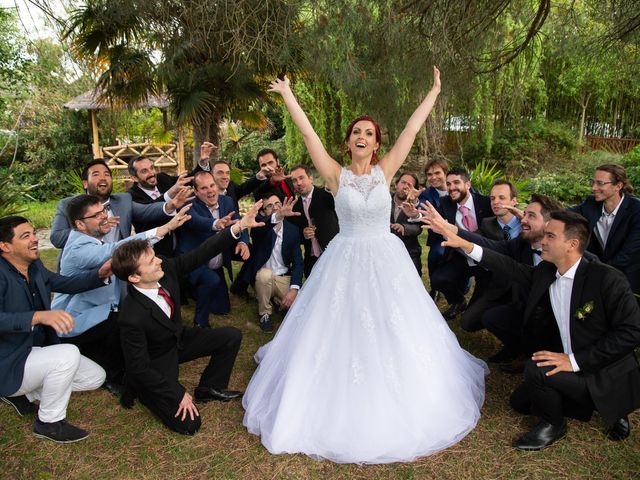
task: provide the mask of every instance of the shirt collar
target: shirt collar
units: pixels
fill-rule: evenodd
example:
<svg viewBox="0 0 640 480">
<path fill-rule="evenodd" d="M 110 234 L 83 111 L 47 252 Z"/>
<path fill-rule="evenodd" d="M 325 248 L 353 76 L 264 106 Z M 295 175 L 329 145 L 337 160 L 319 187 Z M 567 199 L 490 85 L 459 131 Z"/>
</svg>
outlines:
<svg viewBox="0 0 640 480">
<path fill-rule="evenodd" d="M 602 215 L 611 216 L 615 216 L 617 213 L 624 199 L 624 193 L 621 197 L 621 198 L 615 209 L 610 213 L 606 212 L 604 203 L 603 201 L 602 208 Z"/>
<path fill-rule="evenodd" d="M 473 197 L 471 193 L 469 193 L 468 197 L 465 203 L 458 204 L 458 210 L 459 210 L 461 206 L 466 206 L 471 211 L 475 211 Z"/>
<path fill-rule="evenodd" d="M 313 192 L 315 187 L 313 185 L 312 188 L 309 193 L 305 196 L 302 197 L 306 200 L 307 199 L 311 200 L 312 198 Z"/>
<path fill-rule="evenodd" d="M 148 189 L 141 187 L 143 186 L 138 185 L 141 190 L 149 195 L 150 195 L 157 192 L 157 193 L 161 193 L 158 188 L 157 186 L 152 189 Z"/>
<path fill-rule="evenodd" d="M 556 279 L 564 278 L 567 279 L 573 280 L 575 277 L 575 275 L 581 260 L 582 260 L 582 257 L 580 257 L 577 262 L 564 273 L 564 275 L 560 275 L 558 271 L 556 271 Z"/>
</svg>

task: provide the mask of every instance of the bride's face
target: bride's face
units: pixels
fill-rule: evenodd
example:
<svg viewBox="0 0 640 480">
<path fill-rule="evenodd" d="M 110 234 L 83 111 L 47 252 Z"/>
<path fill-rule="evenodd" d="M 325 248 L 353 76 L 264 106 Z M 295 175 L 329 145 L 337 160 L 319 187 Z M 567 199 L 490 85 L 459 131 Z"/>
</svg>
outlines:
<svg viewBox="0 0 640 480">
<path fill-rule="evenodd" d="M 356 123 L 353 128 L 349 140 L 349 149 L 351 152 L 352 157 L 372 157 L 374 150 L 377 151 L 379 147 L 379 142 L 376 141 L 376 133 L 374 124 L 370 121 L 363 120 Z"/>
</svg>

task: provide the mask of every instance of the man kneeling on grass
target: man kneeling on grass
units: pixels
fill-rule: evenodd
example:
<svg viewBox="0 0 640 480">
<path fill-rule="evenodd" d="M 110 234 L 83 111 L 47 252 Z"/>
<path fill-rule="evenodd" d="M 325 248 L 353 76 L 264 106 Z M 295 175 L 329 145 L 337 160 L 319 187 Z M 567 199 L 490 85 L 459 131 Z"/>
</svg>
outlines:
<svg viewBox="0 0 640 480">
<path fill-rule="evenodd" d="M 121 280 L 129 282 L 127 297 L 121 302 L 118 320 L 125 363 L 125 391 L 121 400 L 124 407 L 130 408 L 133 404 L 133 398 L 137 397 L 172 430 L 182 434 L 193 434 L 200 428 L 201 419 L 193 398 L 178 381 L 178 364 L 210 355 L 209 363 L 203 372 L 194 393 L 195 401 L 204 402 L 212 400 L 227 401 L 241 398 L 242 392 L 226 389 L 241 341 L 241 332 L 233 327 L 202 329 L 184 327 L 181 320 L 179 279 L 231 246 L 246 228 L 265 225 L 254 220 L 262 202 L 257 202 L 241 220 L 208 239 L 198 248 L 175 258 L 158 258 L 145 240 L 133 240 L 121 245 L 113 252 L 112 272 Z"/>
</svg>

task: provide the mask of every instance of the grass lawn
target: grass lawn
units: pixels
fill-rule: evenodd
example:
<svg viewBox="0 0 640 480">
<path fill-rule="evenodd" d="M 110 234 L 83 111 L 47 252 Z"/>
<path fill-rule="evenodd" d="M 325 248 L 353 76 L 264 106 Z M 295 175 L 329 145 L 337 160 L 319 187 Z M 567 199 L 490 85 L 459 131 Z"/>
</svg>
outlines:
<svg viewBox="0 0 640 480">
<path fill-rule="evenodd" d="M 239 402 L 227 403 L 211 402 L 200 407 L 204 426 L 193 438 L 171 433 L 137 402 L 132 410 L 122 409 L 113 396 L 103 390 L 73 394 L 68 411 L 68 420 L 90 430 L 92 436 L 78 444 L 62 445 L 35 438 L 31 432 L 32 419 L 19 417 L 8 405 L 0 404 L 0 445 L 2 452 L 0 463 L 0 478 L 81 478 L 85 479 L 126 478 L 297 479 L 301 478 L 372 479 L 585 478 L 640 478 L 640 435 L 636 429 L 625 442 L 611 442 L 604 437 L 598 415 L 589 424 L 570 420 L 568 436 L 544 452 L 522 453 L 509 448 L 512 438 L 532 425 L 532 419 L 519 417 L 508 408 L 507 399 L 519 377 L 493 370 L 487 378 L 486 400 L 478 426 L 460 443 L 438 454 L 411 463 L 373 466 L 341 465 L 311 459 L 303 455 L 272 455 L 263 448 L 258 438 L 247 433 L 242 424 L 243 410 Z M 232 296 L 232 315 L 212 318 L 214 326 L 232 325 L 240 328 L 245 336 L 229 387 L 244 390 L 255 368 L 252 354 L 273 335 L 261 333 L 256 323 L 257 305 Z M 473 334 L 462 332 L 456 320 L 450 323 L 463 347 L 483 359 L 496 351 L 498 345 L 491 335 L 482 332 Z M 203 359 L 181 366 L 181 381 L 192 392 L 207 361 Z M 41 255 L 49 268 L 55 269 L 58 251 L 48 250 Z M 184 308 L 183 318 L 190 320 L 193 314 L 193 302 Z M 635 429 L 640 425 L 640 412 L 630 416 Z"/>
</svg>

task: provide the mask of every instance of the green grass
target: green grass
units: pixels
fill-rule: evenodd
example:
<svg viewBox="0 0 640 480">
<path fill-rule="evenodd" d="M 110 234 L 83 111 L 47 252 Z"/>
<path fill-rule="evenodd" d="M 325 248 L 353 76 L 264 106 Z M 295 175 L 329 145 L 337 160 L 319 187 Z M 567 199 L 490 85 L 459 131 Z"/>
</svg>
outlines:
<svg viewBox="0 0 640 480">
<path fill-rule="evenodd" d="M 91 436 L 86 441 L 75 444 L 61 445 L 35 438 L 31 432 L 31 419 L 18 417 L 10 407 L 0 404 L 0 477 L 5 478 L 76 478 L 85 479 L 122 478 L 307 479 L 413 479 L 554 478 L 637 478 L 640 471 L 640 437 L 636 430 L 625 442 L 611 442 L 605 438 L 597 414 L 589 424 L 570 420 L 568 436 L 544 452 L 522 453 L 509 448 L 512 438 L 532 425 L 532 419 L 520 417 L 510 410 L 507 403 L 509 394 L 518 381 L 518 377 L 504 374 L 496 369 L 491 372 L 486 381 L 486 400 L 478 426 L 460 443 L 440 453 L 406 464 L 364 466 L 335 464 L 325 461 L 315 461 L 303 455 L 272 455 L 263 448 L 258 438 L 246 432 L 242 425 L 243 410 L 240 403 L 210 403 L 200 406 L 204 426 L 193 438 L 168 432 L 138 401 L 132 410 L 121 409 L 113 396 L 102 390 L 73 394 L 68 411 L 68 420 L 90 430 Z M 273 337 L 261 332 L 256 324 L 257 305 L 232 296 L 232 314 L 226 317 L 211 317 L 215 326 L 231 325 L 242 329 L 244 337 L 229 388 L 244 389 L 255 368 L 252 357 L 257 348 Z M 475 355 L 485 359 L 498 349 L 496 340 L 485 332 L 471 334 L 462 331 L 455 320 L 450 323 L 462 346 Z M 207 361 L 202 359 L 181 366 L 181 381 L 192 392 Z M 43 262 L 54 270 L 57 260 L 57 250 L 42 251 Z M 184 308 L 183 317 L 189 321 L 193 314 L 193 302 Z M 630 417 L 636 429 L 640 423 L 640 411 Z"/>
<path fill-rule="evenodd" d="M 58 203 L 58 200 L 49 200 L 45 202 L 31 202 L 23 206 L 26 210 L 20 213 L 20 215 L 28 219 L 33 226 L 37 229 L 44 228 L 50 228 L 55 214 Z"/>
</svg>

